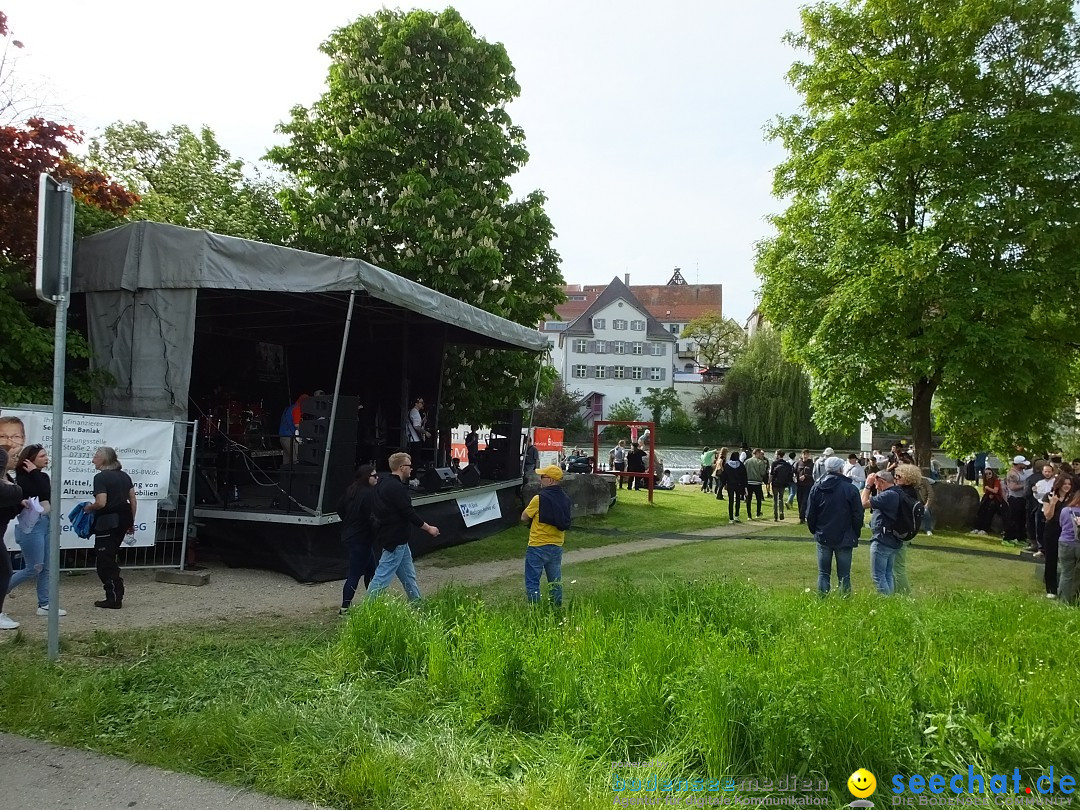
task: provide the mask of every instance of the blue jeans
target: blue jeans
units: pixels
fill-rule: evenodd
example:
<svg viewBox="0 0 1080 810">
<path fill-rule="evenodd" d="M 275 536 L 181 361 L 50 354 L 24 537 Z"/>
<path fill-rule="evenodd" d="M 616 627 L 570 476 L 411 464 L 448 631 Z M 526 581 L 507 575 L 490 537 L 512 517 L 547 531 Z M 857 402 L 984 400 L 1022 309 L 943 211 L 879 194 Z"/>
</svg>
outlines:
<svg viewBox="0 0 1080 810">
<path fill-rule="evenodd" d="M 562 546 L 550 544 L 539 546 L 528 546 L 525 559 L 525 587 L 527 600 L 534 603 L 540 601 L 540 580 L 542 571 L 546 574 L 548 583 L 551 588 L 552 601 L 557 606 L 561 606 L 562 602 L 561 576 Z"/>
<path fill-rule="evenodd" d="M 850 574 L 853 548 L 831 548 L 818 542 L 817 546 L 818 566 L 818 590 L 823 595 L 827 594 L 831 587 L 832 560 L 835 556 L 837 578 L 839 587 L 845 595 L 851 593 Z"/>
<path fill-rule="evenodd" d="M 418 600 L 421 596 L 418 586 L 411 551 L 408 543 L 404 543 L 393 550 L 384 550 L 368 589 L 367 598 L 373 598 L 387 588 L 396 574 L 410 600 Z"/>
<path fill-rule="evenodd" d="M 884 595 L 891 595 L 894 591 L 894 559 L 899 549 L 888 546 L 877 540 L 871 542 L 870 553 L 872 578 L 878 592 Z"/>
<path fill-rule="evenodd" d="M 16 524 L 14 528 L 14 536 L 22 552 L 24 568 L 13 573 L 8 589 L 8 593 L 24 581 L 36 578 L 37 598 L 39 608 L 49 604 L 48 577 L 46 558 L 49 530 L 49 517 L 42 513 L 30 533 L 26 533 Z"/>
</svg>

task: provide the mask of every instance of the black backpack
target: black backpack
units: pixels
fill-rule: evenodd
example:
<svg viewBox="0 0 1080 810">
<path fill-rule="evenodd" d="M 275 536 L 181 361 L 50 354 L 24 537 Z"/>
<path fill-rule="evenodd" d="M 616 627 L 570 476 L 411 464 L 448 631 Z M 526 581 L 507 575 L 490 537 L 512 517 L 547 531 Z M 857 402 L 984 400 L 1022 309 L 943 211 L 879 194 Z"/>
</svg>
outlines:
<svg viewBox="0 0 1080 810">
<path fill-rule="evenodd" d="M 918 533 L 921 527 L 925 511 L 925 506 L 910 487 L 897 487 L 900 497 L 900 502 L 897 519 L 892 527 L 892 531 L 898 539 L 904 542 L 912 540 Z"/>
</svg>

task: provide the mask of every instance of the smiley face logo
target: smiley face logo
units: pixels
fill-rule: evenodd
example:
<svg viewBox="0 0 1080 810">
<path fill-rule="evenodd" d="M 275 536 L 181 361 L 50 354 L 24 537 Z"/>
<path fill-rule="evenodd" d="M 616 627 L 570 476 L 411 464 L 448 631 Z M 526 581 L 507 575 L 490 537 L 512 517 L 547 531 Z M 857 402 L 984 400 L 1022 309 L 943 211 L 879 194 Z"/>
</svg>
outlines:
<svg viewBox="0 0 1080 810">
<path fill-rule="evenodd" d="M 849 790 L 853 796 L 860 799 L 864 799 L 872 795 L 876 789 L 876 779 L 873 773 L 864 768 L 860 768 L 849 776 L 847 784 Z"/>
</svg>

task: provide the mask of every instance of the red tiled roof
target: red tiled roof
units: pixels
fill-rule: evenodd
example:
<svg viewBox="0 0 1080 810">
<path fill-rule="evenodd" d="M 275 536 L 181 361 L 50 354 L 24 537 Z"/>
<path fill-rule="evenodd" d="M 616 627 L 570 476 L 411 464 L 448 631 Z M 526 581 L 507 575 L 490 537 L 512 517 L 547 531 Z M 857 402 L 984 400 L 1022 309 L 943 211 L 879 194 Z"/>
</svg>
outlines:
<svg viewBox="0 0 1080 810">
<path fill-rule="evenodd" d="M 630 290 L 659 322 L 686 322 L 705 314 L 722 312 L 722 284 L 707 285 L 652 285 L 630 286 Z M 567 296 L 583 296 L 587 299 L 583 301 L 569 300 L 557 308 L 558 317 L 567 323 L 582 314 L 609 285 L 569 285 L 563 288 Z"/>
</svg>

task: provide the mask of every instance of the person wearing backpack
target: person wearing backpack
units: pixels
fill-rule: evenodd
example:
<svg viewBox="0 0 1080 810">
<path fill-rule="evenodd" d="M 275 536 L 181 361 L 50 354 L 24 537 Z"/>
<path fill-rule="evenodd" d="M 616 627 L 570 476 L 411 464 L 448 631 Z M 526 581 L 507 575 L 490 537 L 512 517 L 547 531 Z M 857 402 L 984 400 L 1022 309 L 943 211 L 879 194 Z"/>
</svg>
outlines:
<svg viewBox="0 0 1080 810">
<path fill-rule="evenodd" d="M 738 450 L 732 452 L 724 464 L 718 483 L 723 487 L 718 487 L 717 498 L 721 499 L 721 489 L 726 487 L 728 494 L 728 501 L 729 523 L 740 523 L 741 504 L 746 494 L 747 480 L 747 473 Z M 751 519 L 748 503 L 748 520 Z"/>
<path fill-rule="evenodd" d="M 563 475 L 561 468 L 552 465 L 538 470 L 540 478 L 540 492 L 532 498 L 521 515 L 521 522 L 530 524 L 529 540 L 525 560 L 525 586 L 527 601 L 537 604 L 540 600 L 540 585 L 541 571 L 546 574 L 554 606 L 562 605 L 561 570 L 562 555 L 566 529 L 570 528 L 572 517 L 572 502 L 560 485 Z"/>
<path fill-rule="evenodd" d="M 891 595 L 895 588 L 895 556 L 903 547 L 904 543 L 916 534 L 922 517 L 922 505 L 907 492 L 896 485 L 895 472 L 883 471 L 868 476 L 867 487 L 862 491 L 861 500 L 863 507 L 871 509 L 871 574 L 876 588 L 882 595 Z"/>
</svg>

